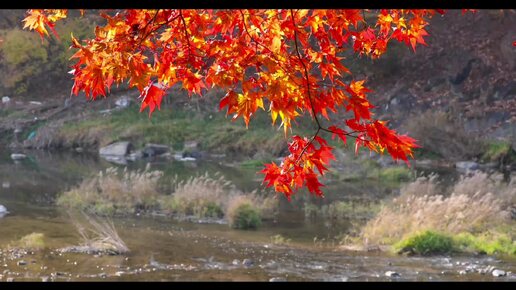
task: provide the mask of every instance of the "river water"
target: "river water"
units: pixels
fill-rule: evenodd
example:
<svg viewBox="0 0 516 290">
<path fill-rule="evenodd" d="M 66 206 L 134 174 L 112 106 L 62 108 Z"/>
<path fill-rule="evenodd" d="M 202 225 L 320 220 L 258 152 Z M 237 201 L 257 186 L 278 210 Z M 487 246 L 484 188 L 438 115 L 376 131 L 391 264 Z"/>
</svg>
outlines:
<svg viewBox="0 0 516 290">
<path fill-rule="evenodd" d="M 309 202 L 318 206 L 337 200 L 345 200 L 373 206 L 396 195 L 400 185 L 384 184 L 376 182 L 330 182 L 325 189 L 326 199 L 312 198 L 303 193 L 291 202 L 281 199 L 279 216 L 274 220 L 266 222 L 260 229 L 252 231 L 232 230 L 225 224 L 214 224 L 183 222 L 160 216 L 138 216 L 112 219 L 120 235 L 131 251 L 125 256 L 97 256 L 85 254 L 59 253 L 55 249 L 80 244 L 80 237 L 68 213 L 54 206 L 54 199 L 61 192 L 79 183 L 83 178 L 113 165 L 96 157 L 85 154 L 52 154 L 40 151 L 28 153 L 29 157 L 21 162 L 12 162 L 5 151 L 0 156 L 0 203 L 9 210 L 10 214 L 0 219 L 0 248 L 5 248 L 12 242 L 32 232 L 44 233 L 47 249 L 13 259 L 6 251 L 0 252 L 0 281 L 43 281 L 86 281 L 90 280 L 143 281 L 270 281 L 425 281 L 516 281 L 516 259 L 504 257 L 463 255 L 423 257 L 406 257 L 377 252 L 358 252 L 342 250 L 338 246 L 339 236 L 347 231 L 351 225 L 365 223 L 364 216 L 351 216 L 345 223 L 334 224 L 327 221 L 305 218 L 302 204 Z M 172 161 L 151 163 L 152 169 L 164 170 L 166 179 L 177 174 L 181 179 L 197 174 L 220 172 L 240 189 L 249 191 L 260 187 L 260 176 L 256 174 L 257 169 L 244 169 L 215 160 L 198 163 Z M 504 277 L 479 274 L 475 269 L 491 266 L 511 273 Z M 291 241 L 285 245 L 272 244 L 271 236 L 279 235 Z M 399 273 L 399 277 L 386 277 L 387 270 Z M 145 162 L 129 165 L 134 168 L 144 168 Z"/>
</svg>

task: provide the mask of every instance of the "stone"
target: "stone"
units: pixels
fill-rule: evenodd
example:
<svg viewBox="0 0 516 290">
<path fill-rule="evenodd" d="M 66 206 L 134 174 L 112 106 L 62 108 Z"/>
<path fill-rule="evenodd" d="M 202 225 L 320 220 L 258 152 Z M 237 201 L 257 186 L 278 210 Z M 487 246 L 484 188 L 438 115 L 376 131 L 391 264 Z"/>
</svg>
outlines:
<svg viewBox="0 0 516 290">
<path fill-rule="evenodd" d="M 106 160 L 106 161 L 120 165 L 127 165 L 128 163 L 128 159 L 124 156 L 118 156 L 106 155 L 102 155 L 100 156 Z"/>
<path fill-rule="evenodd" d="M 399 104 L 400 102 L 398 98 L 396 97 L 395 97 L 391 99 L 390 104 L 391 106 L 395 106 Z"/>
<path fill-rule="evenodd" d="M 274 278 L 270 278 L 269 281 L 270 282 L 287 282 L 287 279 L 283 277 L 272 277 Z"/>
<path fill-rule="evenodd" d="M 6 104 L 10 102 L 10 97 L 7 96 L 3 96 L 2 99 L 2 104 Z"/>
<path fill-rule="evenodd" d="M 103 147 L 99 149 L 99 154 L 102 156 L 125 156 L 129 154 L 132 150 L 133 147 L 131 143 L 127 141 L 122 141 L 120 142 L 116 142 L 104 147 Z"/>
<path fill-rule="evenodd" d="M 199 145 L 197 141 L 186 141 L 184 144 L 184 150 L 194 150 L 198 149 L 198 147 Z"/>
<path fill-rule="evenodd" d="M 143 154 L 141 150 L 137 150 L 137 151 L 130 153 L 127 157 L 126 156 L 127 160 L 131 161 L 135 161 L 141 159 L 143 156 Z"/>
<path fill-rule="evenodd" d="M 181 161 L 196 161 L 196 158 L 190 157 L 184 157 L 183 159 L 183 157 L 176 160 Z"/>
<path fill-rule="evenodd" d="M 250 267 L 254 265 L 254 261 L 250 259 L 244 259 L 242 262 L 243 265 L 247 267 Z"/>
<path fill-rule="evenodd" d="M 14 154 L 10 154 L 12 155 L 10 156 L 12 160 L 18 160 L 25 159 L 27 156 L 25 154 L 17 153 L 12 153 Z"/>
<path fill-rule="evenodd" d="M 167 145 L 155 144 L 147 143 L 142 151 L 144 157 L 145 156 L 150 156 L 148 157 L 161 155 L 168 152 L 169 152 L 169 148 Z"/>
<path fill-rule="evenodd" d="M 10 277 L 6 279 L 6 282 L 14 282 L 14 278 Z"/>
<path fill-rule="evenodd" d="M 389 167 L 395 165 L 395 163 L 393 159 L 389 156 L 381 156 L 377 161 L 380 166 L 383 167 Z"/>
<path fill-rule="evenodd" d="M 402 276 L 398 273 L 393 271 L 387 271 L 386 273 L 385 271 L 385 276 L 393 278 L 401 277 Z"/>
<path fill-rule="evenodd" d="M 182 154 L 182 158 L 191 158 L 198 159 L 202 157 L 202 153 L 201 152 L 193 151 L 195 152 L 185 151 Z"/>
<path fill-rule="evenodd" d="M 49 282 L 50 281 L 50 277 L 46 276 L 42 276 L 44 277 L 41 277 L 41 281 L 44 282 Z"/>
<path fill-rule="evenodd" d="M 115 102 L 115 104 L 118 108 L 122 108 L 121 109 L 129 107 L 132 99 L 127 96 L 120 96 Z"/>
<path fill-rule="evenodd" d="M 19 266 L 23 266 L 27 265 L 27 262 L 23 260 L 21 260 L 17 262 L 18 267 Z"/>
<path fill-rule="evenodd" d="M 475 162 L 471 161 L 461 161 L 455 163 L 455 168 L 459 171 L 464 172 L 473 170 L 477 170 L 479 168 L 479 164 Z"/>
<path fill-rule="evenodd" d="M 496 269 L 492 271 L 492 275 L 495 277 L 499 277 L 506 276 L 506 272 L 502 270 Z"/>
</svg>

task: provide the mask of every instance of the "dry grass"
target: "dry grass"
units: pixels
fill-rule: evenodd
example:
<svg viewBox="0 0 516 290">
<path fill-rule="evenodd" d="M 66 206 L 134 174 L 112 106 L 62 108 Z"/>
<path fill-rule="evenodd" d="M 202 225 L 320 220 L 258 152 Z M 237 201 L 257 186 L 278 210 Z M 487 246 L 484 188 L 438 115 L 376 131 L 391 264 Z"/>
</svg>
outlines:
<svg viewBox="0 0 516 290">
<path fill-rule="evenodd" d="M 430 230 L 452 235 L 464 232 L 475 233 L 481 233 L 498 226 L 507 224 L 511 222 L 507 206 L 513 201 L 516 194 L 516 188 L 504 184 L 482 173 L 477 173 L 473 176 L 461 178 L 453 188 L 451 195 L 445 197 L 437 184 L 435 176 L 429 177 L 420 177 L 414 182 L 403 188 L 401 195 L 390 203 L 382 207 L 378 215 L 363 228 L 361 236 L 366 245 L 377 245 L 392 244 L 415 233 Z"/>
<path fill-rule="evenodd" d="M 78 219 L 71 216 L 71 219 L 82 239 L 82 244 L 78 247 L 69 247 L 69 251 L 93 253 L 120 254 L 128 253 L 129 249 L 123 240 L 119 236 L 117 231 L 112 221 L 110 220 L 104 220 L 96 219 L 83 213 L 86 223 L 79 222 Z"/>
<path fill-rule="evenodd" d="M 92 178 L 86 179 L 77 187 L 70 190 L 61 195 L 57 201 L 58 205 L 64 206 L 70 208 L 76 208 L 103 215 L 125 214 L 141 209 L 147 209 L 156 207 L 159 194 L 158 191 L 158 182 L 163 174 L 161 171 L 151 171 L 148 164 L 145 170 L 129 171 L 125 167 L 122 171 L 116 168 L 109 168 Z"/>
<path fill-rule="evenodd" d="M 223 214 L 223 210 L 227 205 L 229 193 L 235 190 L 233 184 L 224 178 L 221 174 L 217 173 L 212 177 L 207 172 L 203 175 L 190 177 L 189 179 L 178 182 L 176 177 L 173 181 L 174 185 L 174 191 L 172 195 L 162 198 L 161 205 L 162 210 L 171 214 L 176 214 L 182 216 L 194 215 L 200 218 L 207 217 L 211 217 L 216 218 Z"/>
<path fill-rule="evenodd" d="M 259 211 L 261 218 L 272 218 L 276 213 L 278 206 L 278 200 L 271 197 L 262 197 L 258 195 L 256 191 L 246 194 L 236 189 L 232 183 L 224 178 L 219 172 L 212 176 L 207 173 L 203 175 L 195 176 L 180 182 L 174 181 L 174 192 L 172 195 L 163 197 L 160 202 L 162 210 L 170 214 L 175 214 L 184 217 L 193 215 L 198 218 L 220 218 L 225 217 L 231 222 L 235 206 L 247 203 Z"/>
</svg>

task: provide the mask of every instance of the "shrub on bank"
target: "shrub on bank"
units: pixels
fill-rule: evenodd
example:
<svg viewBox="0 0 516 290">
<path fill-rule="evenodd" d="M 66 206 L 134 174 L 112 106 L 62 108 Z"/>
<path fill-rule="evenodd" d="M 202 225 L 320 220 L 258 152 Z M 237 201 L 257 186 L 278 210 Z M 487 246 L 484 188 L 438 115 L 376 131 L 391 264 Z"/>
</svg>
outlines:
<svg viewBox="0 0 516 290">
<path fill-rule="evenodd" d="M 261 220 L 260 209 L 254 204 L 252 199 L 248 197 L 244 196 L 239 196 L 234 198 L 233 198 L 228 206 L 227 213 L 227 217 L 229 224 L 232 228 L 241 229 L 254 229 L 258 228 L 261 224 Z"/>
</svg>

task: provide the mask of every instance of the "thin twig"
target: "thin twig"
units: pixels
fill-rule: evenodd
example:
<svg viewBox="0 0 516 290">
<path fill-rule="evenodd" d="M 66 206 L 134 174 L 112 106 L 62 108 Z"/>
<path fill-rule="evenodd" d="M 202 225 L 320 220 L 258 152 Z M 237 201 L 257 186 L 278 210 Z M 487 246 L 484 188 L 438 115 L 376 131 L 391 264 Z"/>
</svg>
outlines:
<svg viewBox="0 0 516 290">
<path fill-rule="evenodd" d="M 182 11 L 183 10 L 179 10 L 179 16 L 183 24 L 183 25 L 188 46 L 188 54 L 190 59 L 191 57 L 190 53 L 191 51 L 191 46 L 189 32 L 188 34 L 186 22 L 183 16 Z"/>
</svg>

